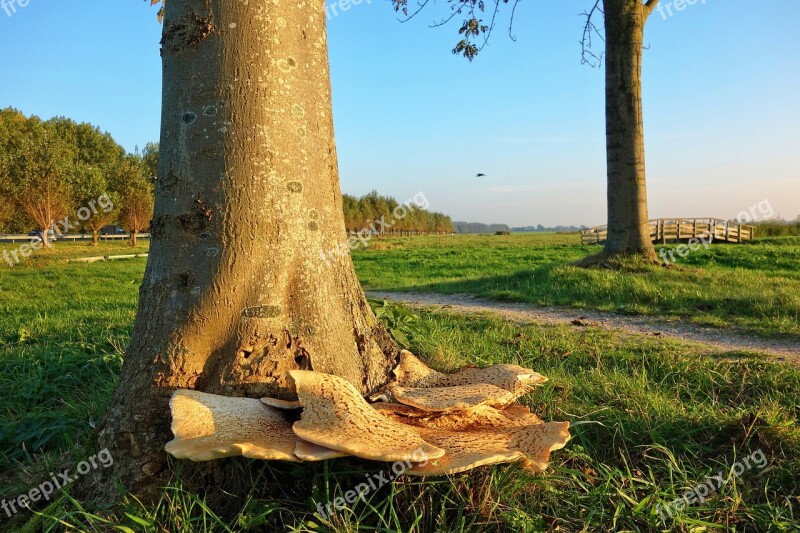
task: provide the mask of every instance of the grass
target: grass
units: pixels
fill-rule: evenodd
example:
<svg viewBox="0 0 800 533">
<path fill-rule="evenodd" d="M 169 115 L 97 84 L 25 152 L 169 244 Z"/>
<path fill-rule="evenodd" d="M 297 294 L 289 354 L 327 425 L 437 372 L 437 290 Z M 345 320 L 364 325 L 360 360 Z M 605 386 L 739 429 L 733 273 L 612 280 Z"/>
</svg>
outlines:
<svg viewBox="0 0 800 533">
<path fill-rule="evenodd" d="M 508 236 L 452 236 L 381 239 L 368 249 L 354 252 L 356 268 L 366 290 L 401 291 L 474 294 L 498 300 L 573 307 L 686 320 L 705 326 L 732 327 L 760 335 L 800 337 L 800 272 L 797 261 L 800 243 L 796 237 L 774 238 L 745 245 L 716 244 L 690 253 L 685 259 L 675 255 L 678 262 L 671 268 L 641 266 L 625 271 L 577 268 L 568 264 L 600 249 L 596 246 L 581 246 L 577 235 L 525 234 Z M 671 244 L 666 251 L 676 251 Z"/>
<path fill-rule="evenodd" d="M 131 247 L 127 241 L 104 241 L 93 247 L 90 242 L 69 242 L 65 241 L 57 242 L 50 249 L 34 251 L 27 258 L 19 253 L 20 247 L 26 243 L 21 242 L 13 243 L 0 243 L 0 270 L 12 268 L 43 266 L 54 262 L 83 257 L 93 257 L 113 255 L 146 254 L 150 245 L 147 240 L 139 239 L 136 247 Z M 17 252 L 16 261 L 11 252 Z M 14 265 L 8 263 L 9 258 Z"/>
<path fill-rule="evenodd" d="M 774 237 L 775 236 L 796 236 L 800 235 L 800 219 L 793 221 L 769 220 L 756 224 L 758 235 Z"/>
<path fill-rule="evenodd" d="M 365 290 L 372 290 L 475 294 L 491 299 L 655 316 L 670 320 L 686 320 L 700 325 L 724 328 L 733 327 L 751 334 L 800 339 L 800 271 L 797 261 L 800 250 L 800 237 L 768 237 L 741 245 L 715 244 L 680 257 L 676 246 L 657 247 L 668 259 L 672 253 L 676 260 L 671 268 L 638 265 L 623 271 L 578 268 L 569 264 L 601 249 L 597 246 L 581 246 L 578 234 L 514 234 L 510 236 L 468 235 L 387 238 L 372 240 L 368 249 L 353 252 L 356 268 Z M 124 243 L 104 243 L 95 248 L 83 243 L 58 243 L 54 250 L 37 253 L 21 265 L 42 267 L 62 259 L 83 256 L 133 253 Z M 145 252 L 148 244 L 144 241 L 134 250 L 138 253 Z M 11 267 L 0 261 L 0 272 Z M 0 254 L 12 246 L 0 244 Z"/>
<path fill-rule="evenodd" d="M 554 455 L 551 470 L 536 476 L 512 466 L 479 469 L 465 475 L 424 480 L 402 476 L 325 521 L 315 507 L 347 492 L 380 467 L 354 459 L 299 465 L 233 459 L 214 463 L 214 490 L 175 479 L 165 490 L 160 503 L 146 506 L 129 497 L 124 509 L 107 510 L 62 494 L 51 503 L 9 519 L 0 511 L 3 529 L 32 531 L 83 530 L 158 531 L 494 531 L 701 530 L 796 531 L 800 516 L 800 371 L 752 353 L 724 352 L 699 357 L 690 346 L 654 337 L 624 337 L 598 329 L 513 324 L 499 319 L 404 309 L 374 301 L 378 314 L 404 343 L 433 366 L 448 371 L 467 364 L 511 362 L 529 366 L 550 377 L 549 383 L 524 399 L 542 419 L 572 421 L 573 441 Z M 144 268 L 143 259 L 95 264 L 62 264 L 56 254 L 0 272 L 0 499 L 12 499 L 49 478 L 49 473 L 76 466 L 114 387 L 133 322 L 138 287 Z M 509 237 L 463 238 L 376 242 L 394 248 L 356 254 L 362 278 L 382 288 L 407 288 L 409 261 L 417 261 L 422 276 L 445 278 L 462 264 L 479 285 L 481 268 L 487 264 L 508 269 L 513 257 L 535 257 L 554 271 L 571 268 L 556 264 L 586 251 L 570 243 L 571 236 L 541 237 Z M 728 483 L 704 503 L 693 504 L 663 524 L 656 510 L 721 471 Z M 785 271 L 783 250 L 798 245 L 753 245 L 753 250 L 776 255 L 770 259 L 754 257 L 739 267 L 744 276 L 755 276 L 754 265 L 770 262 L 774 273 Z M 732 475 L 734 464 L 758 449 L 764 452 L 768 465 Z M 619 277 L 662 274 L 598 272 Z M 689 270 L 669 272 L 668 276 L 700 275 Z M 478 264 L 465 265 L 463 257 L 472 255 Z M 384 266 L 383 278 L 374 262 Z"/>
</svg>

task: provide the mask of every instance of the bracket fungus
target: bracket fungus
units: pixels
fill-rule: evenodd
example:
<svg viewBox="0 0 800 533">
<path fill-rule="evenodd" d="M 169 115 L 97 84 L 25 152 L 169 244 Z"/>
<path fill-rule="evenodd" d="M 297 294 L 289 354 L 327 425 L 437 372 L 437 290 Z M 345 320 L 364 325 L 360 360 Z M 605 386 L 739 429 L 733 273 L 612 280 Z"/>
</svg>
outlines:
<svg viewBox="0 0 800 533">
<path fill-rule="evenodd" d="M 529 408 L 520 404 L 513 404 L 503 409 L 498 409 L 488 406 L 481 406 L 463 411 L 438 413 L 422 411 L 402 404 L 384 403 L 379 403 L 372 405 L 380 412 L 398 422 L 409 425 L 432 429 L 440 429 L 454 431 L 464 431 L 476 428 L 508 428 L 535 425 L 544 423 L 540 418 L 531 412 Z"/>
<path fill-rule="evenodd" d="M 294 383 L 299 400 L 303 407 L 301 418 L 293 425 L 293 430 L 301 439 L 362 458 L 378 461 L 407 461 L 417 452 L 428 458 L 438 458 L 443 456 L 445 451 L 424 441 L 412 428 L 396 422 L 382 415 L 368 404 L 355 387 L 345 380 L 336 376 L 309 371 L 293 370 L 289 374 Z"/>
<path fill-rule="evenodd" d="M 230 398 L 194 391 L 178 390 L 171 401 L 175 439 L 167 444 L 166 451 L 176 457 L 202 461 L 238 455 L 261 459 L 293 461 L 317 461 L 352 456 L 375 461 L 410 461 L 413 467 L 405 473 L 420 476 L 457 474 L 483 465 L 517 462 L 526 469 L 536 472 L 546 470 L 551 452 L 564 447 L 570 438 L 568 422 L 545 422 L 516 400 L 548 379 L 532 370 L 515 365 L 494 365 L 484 368 L 470 367 L 448 375 L 431 369 L 409 352 L 403 351 L 394 372 L 396 379 L 371 399 L 380 401 L 370 404 L 351 383 L 339 377 L 312 371 L 290 370 L 288 380 L 299 400 Z"/>
<path fill-rule="evenodd" d="M 441 412 L 462 411 L 486 405 L 494 407 L 501 407 L 509 404 L 526 392 L 522 388 L 516 393 L 503 389 L 491 384 L 477 383 L 476 384 L 440 387 L 420 388 L 411 388 L 391 386 L 388 390 L 397 402 L 425 411 Z"/>
<path fill-rule="evenodd" d="M 187 459 L 197 462 L 208 461 L 226 457 L 241 456 L 253 459 L 293 461 L 317 461 L 341 457 L 347 455 L 300 439 L 292 430 L 292 423 L 283 412 L 256 399 L 227 397 L 190 390 L 177 390 L 170 401 L 172 417 L 172 428 L 175 438 L 164 447 L 168 453 L 179 459 Z"/>
<path fill-rule="evenodd" d="M 273 398 L 262 398 L 261 402 L 272 407 L 284 410 L 292 410 L 301 409 L 302 407 L 299 401 L 284 400 Z"/>
<path fill-rule="evenodd" d="M 492 365 L 484 368 L 472 367 L 465 368 L 453 374 L 444 374 L 431 369 L 410 352 L 403 349 L 400 356 L 400 362 L 394 370 L 396 381 L 393 385 L 406 387 L 425 388 L 484 384 L 490 384 L 509 391 L 516 392 L 521 388 L 537 385 L 549 381 L 546 377 L 532 370 L 515 365 L 507 364 Z"/>
<path fill-rule="evenodd" d="M 270 460 L 299 461 L 294 452 L 298 438 L 292 433 L 291 424 L 281 412 L 254 399 L 225 397 L 191 390 L 177 390 L 171 400 L 172 428 L 175 438 L 166 445 L 166 451 L 177 458 L 200 462 L 240 455 L 248 458 Z"/>
<path fill-rule="evenodd" d="M 551 422 L 532 425 L 497 429 L 496 428 L 476 429 L 468 431 L 453 431 L 437 429 L 417 428 L 420 435 L 427 440 L 445 449 L 447 454 L 442 458 L 428 461 L 424 464 L 414 465 L 406 473 L 414 475 L 447 475 L 460 473 L 480 466 L 521 461 L 524 467 L 535 472 L 542 471 L 547 468 L 550 452 L 564 447 L 570 436 L 568 430 L 569 422 Z"/>
</svg>

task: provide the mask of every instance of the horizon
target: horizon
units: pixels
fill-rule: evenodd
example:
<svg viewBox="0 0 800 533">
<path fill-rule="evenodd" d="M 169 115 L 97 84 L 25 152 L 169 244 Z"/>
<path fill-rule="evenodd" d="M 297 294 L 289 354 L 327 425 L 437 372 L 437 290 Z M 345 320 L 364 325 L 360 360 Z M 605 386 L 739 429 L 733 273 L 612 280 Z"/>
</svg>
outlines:
<svg viewBox="0 0 800 533">
<path fill-rule="evenodd" d="M 502 20 L 489 44 L 472 63 L 449 53 L 456 40 L 456 27 L 428 28 L 426 24 L 442 12 L 429 8 L 408 24 L 400 24 L 390 6 L 366 0 L 345 10 L 328 8 L 332 87 L 342 192 L 360 196 L 373 189 L 401 200 L 423 190 L 433 211 L 444 212 L 454 220 L 511 226 L 597 226 L 605 223 L 605 149 L 603 71 L 580 65 L 580 12 L 592 2 L 519 5 L 515 22 L 516 43 L 509 39 Z M 782 0 L 755 8 L 741 0 L 723 3 L 710 0 L 678 8 L 667 1 L 647 26 L 643 76 L 649 217 L 714 217 L 732 219 L 767 201 L 776 217 L 791 220 L 800 215 L 800 125 L 800 105 L 794 96 L 800 91 L 800 76 L 794 59 L 781 51 L 794 49 L 800 40 L 790 24 L 800 12 L 800 4 Z M 18 73 L 0 87 L 0 105 L 43 117 L 64 116 L 101 127 L 129 151 L 159 139 L 161 89 L 159 43 L 161 29 L 148 2 L 129 2 L 114 6 L 94 0 L 78 5 L 49 5 L 33 0 L 12 14 L 0 10 L 0 42 L 6 46 L 9 71 Z"/>
</svg>

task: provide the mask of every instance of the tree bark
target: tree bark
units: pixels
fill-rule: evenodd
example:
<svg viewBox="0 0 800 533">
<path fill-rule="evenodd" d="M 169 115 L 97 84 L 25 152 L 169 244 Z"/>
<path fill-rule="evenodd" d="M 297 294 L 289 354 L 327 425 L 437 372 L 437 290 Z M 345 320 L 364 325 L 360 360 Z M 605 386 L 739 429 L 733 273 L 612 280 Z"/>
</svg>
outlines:
<svg viewBox="0 0 800 533">
<path fill-rule="evenodd" d="M 386 382 L 400 350 L 371 312 L 347 254 L 327 265 L 319 251 L 337 250 L 346 239 L 334 141 L 323 2 L 303 3 L 268 0 L 170 0 L 166 5 L 162 45 L 164 75 L 160 161 L 148 262 L 141 290 L 136 323 L 119 384 L 97 436 L 101 447 L 108 447 L 115 459 L 115 475 L 128 490 L 144 498 L 157 495 L 167 460 L 163 447 L 170 437 L 168 400 L 174 389 L 187 388 L 233 396 L 289 396 L 285 375 L 289 369 L 311 369 L 344 377 L 366 395 Z"/>
<path fill-rule="evenodd" d="M 137 239 L 138 233 L 136 230 L 132 230 L 130 233 L 129 239 L 129 243 L 131 247 L 135 247 L 137 244 Z"/>
<path fill-rule="evenodd" d="M 649 233 L 645 169 L 645 158 L 641 79 L 644 26 L 652 7 L 643 4 L 641 0 L 604 0 L 606 44 L 605 64 L 606 74 L 607 187 L 608 211 L 608 236 L 604 250 L 604 256 L 639 255 L 656 262 L 657 258 Z"/>
<path fill-rule="evenodd" d="M 92 228 L 92 245 L 94 246 L 98 246 L 99 244 L 99 239 L 100 229 L 96 229 Z"/>
</svg>

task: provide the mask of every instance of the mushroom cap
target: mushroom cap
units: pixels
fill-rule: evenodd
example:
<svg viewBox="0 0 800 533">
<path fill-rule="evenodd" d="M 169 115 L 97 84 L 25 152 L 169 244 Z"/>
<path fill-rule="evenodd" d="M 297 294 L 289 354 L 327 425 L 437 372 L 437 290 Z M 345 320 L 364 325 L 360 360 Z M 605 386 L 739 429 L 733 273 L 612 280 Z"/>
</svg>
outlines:
<svg viewBox="0 0 800 533">
<path fill-rule="evenodd" d="M 529 431 L 513 431 L 512 447 L 522 449 L 525 456 L 523 467 L 533 472 L 542 472 L 548 468 L 550 452 L 564 448 L 571 437 L 569 430 L 570 422 L 552 422 L 536 426 Z"/>
<path fill-rule="evenodd" d="M 434 386 L 447 386 L 476 383 L 489 383 L 501 388 L 511 391 L 515 391 L 520 387 L 528 387 L 545 383 L 549 379 L 530 369 L 510 364 L 498 364 L 482 368 L 472 367 L 463 369 L 454 374 L 450 375 Z"/>
<path fill-rule="evenodd" d="M 382 414 L 394 420 L 398 420 L 405 424 L 405 418 L 429 418 L 433 416 L 437 416 L 437 413 L 432 413 L 429 411 L 424 411 L 408 405 L 387 401 L 379 401 L 370 405 Z"/>
<path fill-rule="evenodd" d="M 319 461 L 339 458 L 348 456 L 348 454 L 327 448 L 299 439 L 297 439 L 295 448 L 293 454 L 299 459 L 303 461 Z"/>
<path fill-rule="evenodd" d="M 381 461 L 403 461 L 413 457 L 440 458 L 446 451 L 428 443 L 410 427 L 395 422 L 380 414 L 367 403 L 356 388 L 347 381 L 336 376 L 309 371 L 293 370 L 289 372 L 303 409 L 300 420 L 293 425 L 294 434 L 304 440 L 331 449 L 366 459 Z"/>
<path fill-rule="evenodd" d="M 435 441 L 446 450 L 445 456 L 439 459 L 430 460 L 426 463 L 413 463 L 411 468 L 405 471 L 406 474 L 421 476 L 436 476 L 458 474 L 478 467 L 497 464 L 518 462 L 524 459 L 524 455 L 521 451 L 511 449 L 508 445 L 509 438 L 489 432 L 481 433 L 459 432 L 435 430 L 424 430 L 419 427 L 421 435 L 425 435 Z"/>
<path fill-rule="evenodd" d="M 260 401 L 265 404 L 269 406 L 284 410 L 292 410 L 301 409 L 302 407 L 299 401 L 283 400 L 275 398 L 263 397 Z"/>
<path fill-rule="evenodd" d="M 177 458 L 199 462 L 240 455 L 248 458 L 270 460 L 298 461 L 294 454 L 298 438 L 292 431 L 291 424 L 281 412 L 255 399 L 226 397 L 190 390 L 177 390 L 171 398 L 172 428 L 175 438 L 166 445 L 166 451 Z"/>
<path fill-rule="evenodd" d="M 547 423 L 516 427 L 467 431 L 452 431 L 436 429 L 416 428 L 422 437 L 447 450 L 444 457 L 413 465 L 406 473 L 419 476 L 438 475 L 450 475 L 466 471 L 480 466 L 521 461 L 524 467 L 533 471 L 542 471 L 547 468 L 551 451 L 563 448 L 569 439 L 568 422 L 552 422 Z"/>
<path fill-rule="evenodd" d="M 430 383 L 435 383 L 447 377 L 446 375 L 431 369 L 409 351 L 403 349 L 400 354 L 400 358 L 398 366 L 392 371 L 395 375 L 397 384 L 404 386 L 415 387 L 420 387 L 425 386 Z"/>
<path fill-rule="evenodd" d="M 525 406 L 515 403 L 501 410 L 490 406 L 481 406 L 463 411 L 439 413 L 434 413 L 423 411 L 401 404 L 379 404 L 372 405 L 381 413 L 398 422 L 409 425 L 431 429 L 439 429 L 453 431 L 462 431 L 476 429 L 495 429 L 535 425 L 544 423 L 539 417 L 534 414 Z"/>
<path fill-rule="evenodd" d="M 527 391 L 526 387 L 521 387 L 514 392 L 486 383 L 478 383 L 476 384 L 422 388 L 413 388 L 394 386 L 390 386 L 389 390 L 397 402 L 427 411 L 439 412 L 462 411 L 485 405 L 496 407 L 510 404 Z"/>
<path fill-rule="evenodd" d="M 509 391 L 516 391 L 522 387 L 537 385 L 547 381 L 546 377 L 532 370 L 517 365 L 507 364 L 492 365 L 484 368 L 470 367 L 449 375 L 437 372 L 429 368 L 415 356 L 406 350 L 401 353 L 399 365 L 393 370 L 396 377 L 396 385 L 407 387 L 428 388 L 480 384 L 491 384 Z"/>
</svg>

